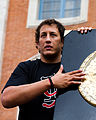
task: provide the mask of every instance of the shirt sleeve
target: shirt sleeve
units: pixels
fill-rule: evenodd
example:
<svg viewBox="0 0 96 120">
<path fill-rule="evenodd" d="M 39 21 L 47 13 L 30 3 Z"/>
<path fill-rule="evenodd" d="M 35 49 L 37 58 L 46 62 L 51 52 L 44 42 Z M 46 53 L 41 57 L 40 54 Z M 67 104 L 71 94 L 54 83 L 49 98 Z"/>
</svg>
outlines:
<svg viewBox="0 0 96 120">
<path fill-rule="evenodd" d="M 16 68 L 11 75 L 9 79 L 6 84 L 1 93 L 3 92 L 6 87 L 11 86 L 16 86 L 21 85 L 28 84 L 28 80 L 29 78 L 28 74 L 30 70 L 29 69 L 28 64 L 29 66 L 30 61 L 26 62 L 21 62 Z"/>
</svg>

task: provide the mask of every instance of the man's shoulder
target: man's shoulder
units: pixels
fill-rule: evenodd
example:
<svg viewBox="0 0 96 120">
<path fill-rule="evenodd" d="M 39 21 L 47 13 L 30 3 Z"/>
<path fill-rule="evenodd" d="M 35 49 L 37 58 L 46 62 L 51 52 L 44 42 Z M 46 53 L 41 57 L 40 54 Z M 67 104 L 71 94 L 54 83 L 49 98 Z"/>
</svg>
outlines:
<svg viewBox="0 0 96 120">
<path fill-rule="evenodd" d="M 36 59 L 36 60 L 31 61 L 33 60 L 27 60 L 19 63 L 15 69 L 14 72 L 23 71 L 24 72 L 28 72 L 34 70 L 35 70 L 35 69 L 38 65 L 40 61 L 40 59 Z"/>
<path fill-rule="evenodd" d="M 21 62 L 20 61 L 19 65 L 23 66 L 21 65 L 28 66 L 30 67 L 30 66 L 38 64 L 40 61 L 40 59 L 35 59 L 37 60 L 29 60 Z"/>
</svg>

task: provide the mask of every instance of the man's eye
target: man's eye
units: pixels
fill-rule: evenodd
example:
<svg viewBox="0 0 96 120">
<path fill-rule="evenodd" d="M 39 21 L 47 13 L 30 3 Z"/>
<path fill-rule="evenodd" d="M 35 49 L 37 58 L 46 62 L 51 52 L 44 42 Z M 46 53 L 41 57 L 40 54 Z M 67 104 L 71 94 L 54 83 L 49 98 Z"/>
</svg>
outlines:
<svg viewBox="0 0 96 120">
<path fill-rule="evenodd" d="M 46 35 L 44 34 L 42 34 L 41 37 L 46 37 Z"/>
<path fill-rule="evenodd" d="M 51 36 L 58 36 L 55 34 L 51 34 Z"/>
</svg>

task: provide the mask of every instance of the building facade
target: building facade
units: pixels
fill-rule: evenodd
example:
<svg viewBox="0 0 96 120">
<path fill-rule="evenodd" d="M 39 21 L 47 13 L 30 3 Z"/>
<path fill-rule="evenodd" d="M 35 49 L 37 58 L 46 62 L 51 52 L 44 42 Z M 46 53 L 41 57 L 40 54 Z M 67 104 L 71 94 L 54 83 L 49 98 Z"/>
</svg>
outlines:
<svg viewBox="0 0 96 120">
<path fill-rule="evenodd" d="M 35 31 L 36 27 L 42 20 L 42 18 L 39 18 L 41 16 L 43 16 L 41 11 L 41 13 L 38 13 L 38 10 L 40 11 L 41 10 L 42 12 L 42 4 L 41 3 L 45 1 L 43 0 L 1 0 L 0 3 L 0 91 L 1 91 L 9 77 L 12 72 L 19 62 L 32 58 L 32 56 L 36 56 L 38 52 L 35 46 Z M 95 28 L 96 24 L 96 13 L 95 15 L 96 7 L 96 0 L 81 0 L 81 5 L 79 10 L 78 15 L 74 17 L 74 15 L 70 17 L 70 15 L 67 19 L 66 16 L 64 19 L 60 17 L 60 19 L 57 17 L 56 19 L 60 21 L 65 26 L 66 30 L 75 30 L 79 27 L 81 27 L 83 26 Z M 3 108 L 0 101 L 0 120 L 16 120 L 18 112 L 18 109 L 16 108 L 7 109 Z M 40 3 L 41 5 L 39 8 Z M 59 13 L 62 13 L 62 9 L 61 12 Z M 37 17 L 38 14 L 40 15 Z M 48 0 L 44 0 L 46 1 Z"/>
</svg>

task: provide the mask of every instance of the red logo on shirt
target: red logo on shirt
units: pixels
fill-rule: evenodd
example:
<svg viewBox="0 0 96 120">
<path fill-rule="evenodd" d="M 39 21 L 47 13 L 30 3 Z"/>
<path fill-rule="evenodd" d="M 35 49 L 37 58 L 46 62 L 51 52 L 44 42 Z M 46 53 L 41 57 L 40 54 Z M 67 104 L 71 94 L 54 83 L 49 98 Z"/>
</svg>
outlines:
<svg viewBox="0 0 96 120">
<path fill-rule="evenodd" d="M 45 96 L 44 101 L 42 105 L 43 107 L 47 108 L 51 108 L 55 105 L 56 97 L 57 89 L 55 88 L 53 89 L 47 90 L 44 94 Z M 47 78 L 48 78 L 48 76 L 46 77 L 43 76 L 39 79 L 43 80 Z"/>
<path fill-rule="evenodd" d="M 51 89 L 50 90 L 45 92 L 44 95 L 47 95 L 45 96 L 48 98 L 44 99 L 44 104 L 43 102 L 42 106 L 47 108 L 51 108 L 55 105 L 56 97 L 57 89 L 55 87 L 53 93 Z"/>
</svg>

